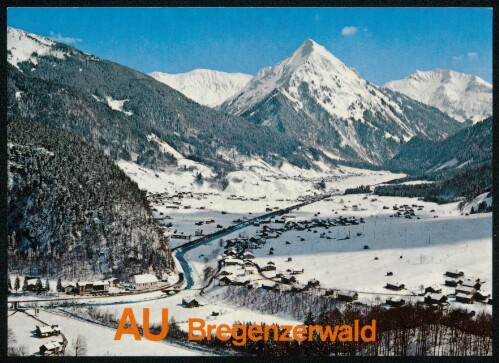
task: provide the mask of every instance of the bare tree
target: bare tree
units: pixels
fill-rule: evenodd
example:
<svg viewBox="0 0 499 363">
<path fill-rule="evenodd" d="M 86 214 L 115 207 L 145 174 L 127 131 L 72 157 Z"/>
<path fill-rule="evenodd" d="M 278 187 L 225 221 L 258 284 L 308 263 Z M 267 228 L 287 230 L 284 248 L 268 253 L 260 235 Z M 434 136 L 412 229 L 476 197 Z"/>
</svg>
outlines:
<svg viewBox="0 0 499 363">
<path fill-rule="evenodd" d="M 77 340 L 72 340 L 72 346 L 74 351 L 74 355 L 77 356 L 82 356 L 86 354 L 87 350 L 87 345 L 84 336 L 80 335 L 78 335 L 76 339 Z"/>
<path fill-rule="evenodd" d="M 12 329 L 8 328 L 8 356 L 25 356 L 29 355 L 27 347 L 24 345 L 16 346 L 14 345 L 18 342 L 17 341 L 15 334 Z"/>
</svg>

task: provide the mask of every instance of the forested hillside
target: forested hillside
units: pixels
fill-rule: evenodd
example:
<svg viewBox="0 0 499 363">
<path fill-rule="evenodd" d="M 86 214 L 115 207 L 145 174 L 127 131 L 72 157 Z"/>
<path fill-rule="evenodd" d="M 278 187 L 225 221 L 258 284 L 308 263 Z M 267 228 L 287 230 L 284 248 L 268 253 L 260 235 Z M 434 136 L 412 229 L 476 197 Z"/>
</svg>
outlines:
<svg viewBox="0 0 499 363">
<path fill-rule="evenodd" d="M 429 171 L 435 171 L 440 167 L 445 168 L 444 164 L 456 159 L 449 167 L 458 166 L 463 163 L 474 164 L 492 160 L 492 130 L 493 120 L 491 116 L 490 118 L 462 130 L 442 141 L 432 141 L 416 137 L 412 139 L 402 147 L 400 151 L 393 159 L 386 163 L 386 166 L 392 170 L 403 172 L 410 174 L 420 174 Z"/>
<path fill-rule="evenodd" d="M 159 168 L 175 162 L 171 155 L 162 151 L 158 144 L 147 139 L 148 135 L 153 134 L 186 157 L 225 171 L 234 169 L 233 160 L 227 160 L 220 156 L 227 150 L 234 150 L 243 155 L 257 155 L 272 163 L 285 159 L 299 166 L 308 167 L 307 159 L 299 149 L 300 142 L 284 135 L 271 128 L 258 126 L 239 117 L 225 114 L 198 104 L 177 91 L 147 75 L 124 66 L 89 55 L 69 46 L 44 39 L 49 45 L 37 44 L 41 50 L 27 59 L 12 61 L 8 66 L 8 115 L 42 123 L 52 127 L 67 130 L 79 136 L 86 142 L 112 158 L 134 161 L 142 165 Z M 21 47 L 34 35 L 10 28 L 8 32 L 17 32 L 13 42 L 8 47 L 8 56 L 12 54 L 16 47 Z"/>
<path fill-rule="evenodd" d="M 434 142 L 416 138 L 408 142 L 396 156 L 385 165 L 393 171 L 410 174 L 407 178 L 397 180 L 396 183 L 421 179 L 431 181 L 431 184 L 407 185 L 398 184 L 379 186 L 374 189 L 376 193 L 382 195 L 413 197 L 421 197 L 429 201 L 435 201 L 441 203 L 454 201 L 462 198 L 466 201 L 470 201 L 478 195 L 491 190 L 493 169 L 492 164 L 493 154 L 492 129 L 493 121 L 492 117 L 465 129 L 440 142 Z"/>
<path fill-rule="evenodd" d="M 150 271 L 161 277 L 174 269 L 173 259 L 166 240 L 152 217 L 145 195 L 132 180 L 107 157 L 97 151 L 72 134 L 44 126 L 39 123 L 11 120 L 8 125 L 8 166 L 9 176 L 8 189 L 8 237 L 9 271 L 28 274 L 40 274 L 71 279 L 114 276 L 125 278 L 131 274 Z"/>
</svg>

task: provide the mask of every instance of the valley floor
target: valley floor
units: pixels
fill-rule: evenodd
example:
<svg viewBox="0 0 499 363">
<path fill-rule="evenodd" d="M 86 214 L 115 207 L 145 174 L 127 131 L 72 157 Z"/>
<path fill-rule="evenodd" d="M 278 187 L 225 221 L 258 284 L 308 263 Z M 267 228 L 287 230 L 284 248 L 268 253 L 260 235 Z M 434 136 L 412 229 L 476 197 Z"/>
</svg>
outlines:
<svg viewBox="0 0 499 363">
<path fill-rule="evenodd" d="M 385 197 L 363 194 L 342 195 L 343 189 L 362 184 L 380 183 L 399 176 L 384 172 L 361 171 L 349 167 L 345 176 L 328 183 L 328 188 L 334 195 L 291 212 L 290 220 L 301 223 L 316 220 L 362 219 L 364 223 L 285 230 L 276 238 L 269 238 L 259 248 L 250 249 L 254 256 L 251 262 L 261 268 L 271 261 L 276 265 L 276 271 L 249 272 L 241 266 L 231 266 L 233 275 L 249 279 L 254 288 L 266 284 L 280 285 L 284 289 L 292 287 L 275 276 L 279 273 L 286 274 L 291 270 L 304 271 L 296 275 L 298 282 L 293 286 L 302 287 L 313 279 L 319 280 L 320 288 L 314 293 L 322 295 L 328 290 L 345 290 L 358 292 L 358 302 L 366 304 L 384 304 L 387 298 L 399 296 L 408 301 L 417 302 L 423 300 L 424 289 L 429 286 L 440 287 L 452 306 L 465 308 L 470 311 L 492 313 L 492 306 L 485 303 L 464 304 L 455 301 L 455 288 L 445 286 L 445 272 L 451 270 L 464 271 L 464 278 L 479 278 L 482 283 L 481 292 L 492 295 L 492 213 L 465 215 L 458 210 L 457 203 L 439 205 L 410 198 Z M 220 274 L 205 280 L 205 269 L 209 267 L 218 272 L 226 241 L 243 237 L 252 238 L 264 227 L 251 225 L 243 229 L 192 249 L 184 254 L 192 270 L 194 287 L 171 295 L 151 293 L 123 303 L 88 301 L 96 311 L 119 319 L 125 306 L 133 308 L 136 317 L 142 317 L 142 308 L 150 308 L 151 323 L 161 322 L 161 308 L 168 308 L 170 318 L 174 318 L 182 330 L 187 330 L 188 318 L 202 318 L 211 323 L 232 325 L 236 322 L 298 324 L 303 322 L 303 316 L 284 305 L 280 311 L 271 313 L 255 299 L 255 305 L 243 304 L 229 292 L 235 287 L 220 285 Z M 215 232 L 218 224 L 224 228 L 235 223 L 236 219 L 242 220 L 296 204 L 304 197 L 290 192 L 287 197 L 243 189 L 230 193 L 218 193 L 209 188 L 183 194 L 154 190 L 149 195 L 156 216 L 164 226 L 165 234 L 187 235 L 196 240 L 196 229 L 202 229 L 204 234 Z M 69 341 L 79 333 L 87 338 L 89 355 L 189 355 L 201 352 L 167 344 L 133 340 L 130 336 L 119 342 L 112 340 L 115 330 L 67 317 L 56 309 L 42 310 L 39 314 L 51 324 L 60 324 Z M 36 323 L 20 311 L 9 317 L 8 322 L 17 337 L 17 344 L 26 344 L 31 352 L 40 341 L 30 335 Z M 88 306 L 81 305 L 62 309 L 88 319 Z M 415 214 L 409 218 L 396 216 L 397 212 L 393 207 L 410 206 Z M 186 298 L 195 298 L 202 306 L 190 309 L 183 306 L 182 300 Z M 398 283 L 405 284 L 404 289 L 397 291 L 387 290 L 386 283 Z M 189 240 L 171 238 L 171 247 L 179 246 Z M 283 224 L 273 222 L 265 225 L 273 229 L 283 228 Z"/>
</svg>

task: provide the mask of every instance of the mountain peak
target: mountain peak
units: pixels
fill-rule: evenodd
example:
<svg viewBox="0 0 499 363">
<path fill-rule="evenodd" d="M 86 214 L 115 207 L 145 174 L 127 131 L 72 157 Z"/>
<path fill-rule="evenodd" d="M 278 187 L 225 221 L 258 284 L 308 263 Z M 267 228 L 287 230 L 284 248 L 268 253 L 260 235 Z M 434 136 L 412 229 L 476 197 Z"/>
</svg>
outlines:
<svg viewBox="0 0 499 363">
<path fill-rule="evenodd" d="M 306 56 L 312 53 L 315 47 L 319 46 L 316 42 L 309 38 L 309 39 L 306 40 L 299 49 L 299 51 L 301 51 L 302 56 Z"/>
<path fill-rule="evenodd" d="M 308 38 L 291 56 L 292 59 L 296 59 L 305 60 L 312 56 L 324 57 L 332 59 L 338 61 L 325 47 L 319 44 L 312 39 Z"/>
</svg>

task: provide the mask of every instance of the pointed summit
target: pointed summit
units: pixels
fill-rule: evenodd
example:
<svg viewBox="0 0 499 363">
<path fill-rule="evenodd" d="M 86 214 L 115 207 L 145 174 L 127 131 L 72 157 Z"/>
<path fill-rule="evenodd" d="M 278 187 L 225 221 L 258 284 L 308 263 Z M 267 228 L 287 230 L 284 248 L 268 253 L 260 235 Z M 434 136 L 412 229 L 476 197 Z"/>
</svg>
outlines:
<svg viewBox="0 0 499 363">
<path fill-rule="evenodd" d="M 237 114 L 241 114 L 245 109 L 249 109 L 277 89 L 282 89 L 293 98 L 297 98 L 297 86 L 301 84 L 313 85 L 311 89 L 319 88 L 321 84 L 329 86 L 333 85 L 340 88 L 344 85 L 344 90 L 356 90 L 360 84 L 363 88 L 366 82 L 355 72 L 334 56 L 325 47 L 308 38 L 304 43 L 289 56 L 274 66 L 262 68 L 241 91 L 223 103 L 220 108 L 226 112 Z M 345 109 L 349 105 L 342 105 L 337 109 L 329 111 L 336 113 L 341 112 L 343 116 L 347 113 Z M 334 91 L 331 95 L 338 93 Z"/>
<path fill-rule="evenodd" d="M 301 55 L 305 57 L 306 56 L 310 54 L 318 44 L 311 39 L 310 38 L 306 40 L 299 49 L 301 51 Z"/>
</svg>

